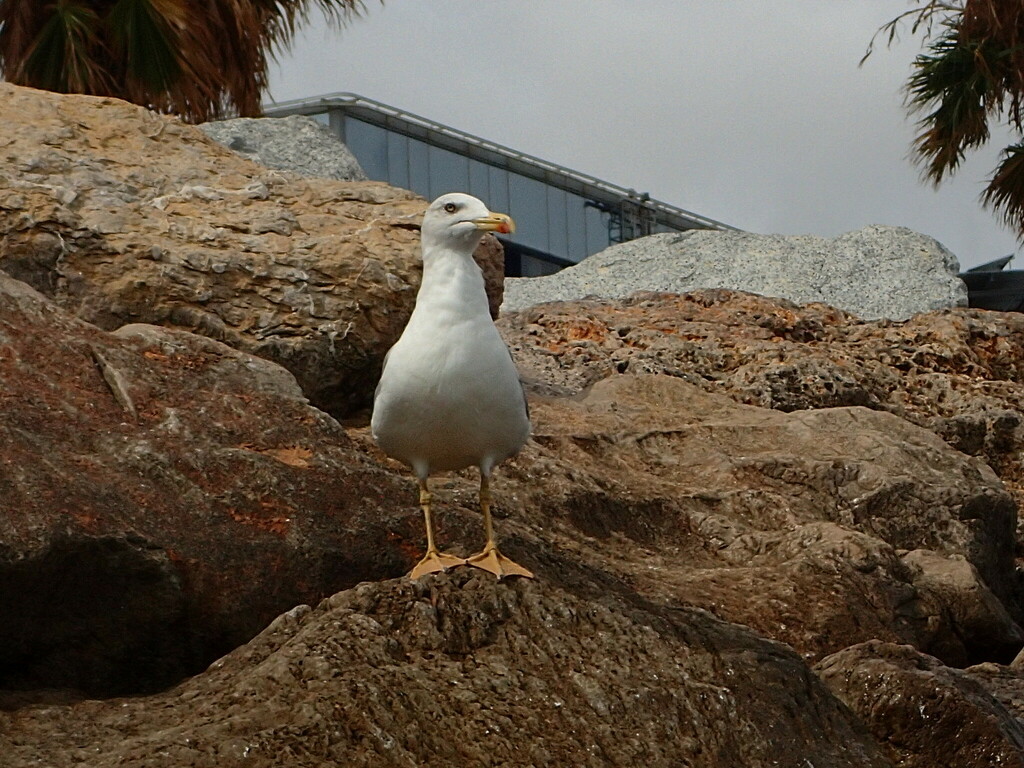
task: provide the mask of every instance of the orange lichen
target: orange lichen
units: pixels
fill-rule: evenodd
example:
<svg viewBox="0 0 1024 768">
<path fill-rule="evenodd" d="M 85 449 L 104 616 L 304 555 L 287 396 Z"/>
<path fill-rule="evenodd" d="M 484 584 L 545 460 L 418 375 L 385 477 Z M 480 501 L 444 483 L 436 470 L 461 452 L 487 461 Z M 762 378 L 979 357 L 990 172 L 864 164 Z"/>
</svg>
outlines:
<svg viewBox="0 0 1024 768">
<path fill-rule="evenodd" d="M 299 468 L 309 468 L 309 461 L 314 454 L 311 450 L 298 446 L 288 446 L 269 448 L 262 448 L 250 443 L 244 443 L 236 447 L 240 449 L 257 453 L 268 456 L 286 465 Z"/>
<path fill-rule="evenodd" d="M 239 511 L 231 507 L 226 511 L 233 521 L 279 536 L 284 536 L 288 531 L 292 522 L 291 517 L 279 515 L 264 517 Z M 261 502 L 260 506 L 266 508 L 273 508 L 273 504 Z"/>
</svg>

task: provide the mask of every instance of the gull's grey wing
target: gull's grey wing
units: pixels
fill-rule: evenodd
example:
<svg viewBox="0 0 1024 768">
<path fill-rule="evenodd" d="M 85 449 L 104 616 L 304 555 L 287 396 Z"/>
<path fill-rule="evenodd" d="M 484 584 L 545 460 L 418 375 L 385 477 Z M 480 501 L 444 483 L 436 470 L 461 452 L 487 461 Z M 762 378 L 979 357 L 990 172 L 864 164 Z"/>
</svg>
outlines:
<svg viewBox="0 0 1024 768">
<path fill-rule="evenodd" d="M 524 408 L 526 415 L 528 421 L 530 417 L 530 411 L 524 384 L 521 377 L 518 376 L 518 368 L 515 363 L 515 361 L 511 354 L 511 351 L 506 344 L 506 350 L 512 363 L 514 368 L 516 368 L 521 390 Z"/>
<path fill-rule="evenodd" d="M 381 376 L 375 389 L 374 396 L 374 400 L 375 402 L 380 391 L 381 383 L 383 380 L 383 374 L 385 369 L 393 347 L 385 354 L 385 356 L 381 370 Z"/>
</svg>

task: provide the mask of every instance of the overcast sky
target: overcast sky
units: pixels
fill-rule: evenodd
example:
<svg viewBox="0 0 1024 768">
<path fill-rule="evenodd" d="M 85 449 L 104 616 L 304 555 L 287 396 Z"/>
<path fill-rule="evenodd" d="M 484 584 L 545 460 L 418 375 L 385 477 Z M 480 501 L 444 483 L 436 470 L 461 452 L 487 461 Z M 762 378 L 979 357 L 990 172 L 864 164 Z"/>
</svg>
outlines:
<svg viewBox="0 0 1024 768">
<path fill-rule="evenodd" d="M 902 89 L 922 42 L 907 31 L 891 50 L 881 43 L 863 67 L 857 64 L 876 29 L 910 4 L 888 0 L 717 0 L 713 3 L 678 0 L 488 0 L 388 0 L 384 7 L 367 0 L 367 13 L 339 32 L 316 18 L 271 71 L 271 99 L 279 101 L 343 91 L 354 92 L 622 186 L 746 230 L 765 233 L 834 235 L 870 224 L 903 225 L 938 238 L 967 268 L 1018 250 L 1015 238 L 977 199 L 1006 141 L 997 140 L 968 161 L 953 180 L 936 190 L 920 181 L 918 169 L 907 158 L 915 127 L 902 108 Z"/>
</svg>

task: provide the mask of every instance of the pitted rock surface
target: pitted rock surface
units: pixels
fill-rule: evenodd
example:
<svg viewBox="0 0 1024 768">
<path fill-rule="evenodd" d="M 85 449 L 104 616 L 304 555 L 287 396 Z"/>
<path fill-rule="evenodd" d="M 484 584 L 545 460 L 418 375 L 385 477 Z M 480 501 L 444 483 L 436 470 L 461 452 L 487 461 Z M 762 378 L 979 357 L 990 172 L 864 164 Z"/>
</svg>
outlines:
<svg viewBox="0 0 1024 768">
<path fill-rule="evenodd" d="M 303 605 L 281 616 L 256 639 L 172 691 L 151 698 L 84 702 L 74 707 L 50 705 L 0 715 L 0 750 L 13 768 L 39 761 L 55 768 L 85 764 L 99 768 L 122 765 L 320 768 L 324 766 L 580 765 L 715 766 L 756 768 L 805 762 L 836 768 L 883 768 L 890 765 L 859 723 L 823 688 L 793 651 L 696 610 L 666 610 L 623 595 L 621 587 L 586 596 L 549 582 L 497 582 L 488 574 L 464 570 L 412 583 L 405 579 L 365 584 L 327 599 L 313 610 Z M 47 738 L 26 743 L 25 732 Z"/>
<path fill-rule="evenodd" d="M 412 310 L 420 278 L 418 222 L 427 203 L 413 193 L 376 182 L 311 179 L 257 165 L 209 138 L 198 128 L 115 99 L 49 93 L 0 83 L 0 121 L 5 127 L 0 156 L 0 269 L 32 285 L 80 318 L 109 331 L 130 323 L 146 323 L 195 332 L 280 364 L 292 372 L 310 401 L 341 418 L 368 406 L 386 350 L 395 342 Z M 488 235 L 479 255 L 489 279 L 494 312 L 501 301 L 503 251 L 497 240 Z"/>
</svg>

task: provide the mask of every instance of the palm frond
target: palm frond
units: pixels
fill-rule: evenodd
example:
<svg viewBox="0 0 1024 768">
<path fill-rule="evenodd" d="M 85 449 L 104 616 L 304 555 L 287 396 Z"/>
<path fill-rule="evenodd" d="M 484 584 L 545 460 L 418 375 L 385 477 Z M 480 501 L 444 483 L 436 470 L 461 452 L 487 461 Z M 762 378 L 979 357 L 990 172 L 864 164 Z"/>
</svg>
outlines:
<svg viewBox="0 0 1024 768">
<path fill-rule="evenodd" d="M 17 83 L 20 77 L 19 72 L 24 69 L 26 57 L 40 31 L 41 21 L 38 13 L 32 4 L 7 0 L 0 0 L 0 64 L 8 80 Z"/>
<path fill-rule="evenodd" d="M 982 196 L 983 203 L 998 211 L 1005 223 L 1016 231 L 1020 239 L 1024 240 L 1024 144 L 1019 143 L 1007 147 L 1001 154 L 1001 160 Z"/>
<path fill-rule="evenodd" d="M 137 97 L 144 93 L 158 93 L 168 90 L 182 73 L 178 60 L 179 40 L 172 25 L 173 15 L 178 7 L 168 3 L 159 4 L 153 0 L 117 0 L 110 9 L 105 19 L 113 53 L 119 60 L 118 64 L 126 76 L 126 85 Z"/>
<path fill-rule="evenodd" d="M 876 40 L 881 36 L 885 36 L 887 47 L 891 47 L 899 38 L 900 27 L 909 20 L 911 21 L 911 35 L 923 30 L 926 37 L 932 38 L 934 26 L 938 23 L 944 23 L 962 14 L 964 9 L 963 0 L 951 2 L 942 2 L 938 0 L 928 0 L 919 7 L 910 9 L 899 14 L 877 30 L 870 40 L 865 52 L 858 65 L 863 65 L 874 51 Z"/>
<path fill-rule="evenodd" d="M 944 34 L 929 45 L 928 51 L 915 59 L 913 73 L 907 85 L 907 104 L 911 112 L 931 111 L 918 122 L 921 131 L 914 141 L 915 153 L 925 167 L 925 175 L 936 184 L 940 183 L 946 174 L 955 172 L 967 150 L 984 144 L 989 138 L 988 116 L 991 111 L 998 111 L 1002 90 L 998 77 L 998 59 L 1002 54 L 983 44 L 961 41 L 957 27 L 950 26 Z"/>
<path fill-rule="evenodd" d="M 53 6 L 53 13 L 43 26 L 27 51 L 24 60 L 24 76 L 40 83 L 39 87 L 59 92 L 74 92 L 95 93 L 102 92 L 107 85 L 101 67 L 97 66 L 96 55 L 102 44 L 97 34 L 100 20 L 94 10 L 75 0 L 60 0 Z"/>
<path fill-rule="evenodd" d="M 269 60 L 290 45 L 301 25 L 318 9 L 331 24 L 345 24 L 365 11 L 364 0 L 0 0 L 0 68 L 7 81 L 52 90 L 117 96 L 159 111 L 175 113 L 199 123 L 231 114 L 258 117 L 267 83 Z"/>
<path fill-rule="evenodd" d="M 276 61 L 278 54 L 288 50 L 299 27 L 307 23 L 314 9 L 318 10 L 331 26 L 339 28 L 364 14 L 366 9 L 363 0 L 301 0 L 301 2 L 290 3 L 279 11 L 265 14 L 269 20 L 265 36 L 268 57 Z M 275 10 L 281 5 L 274 0 L 258 0 L 265 10 Z"/>
</svg>

